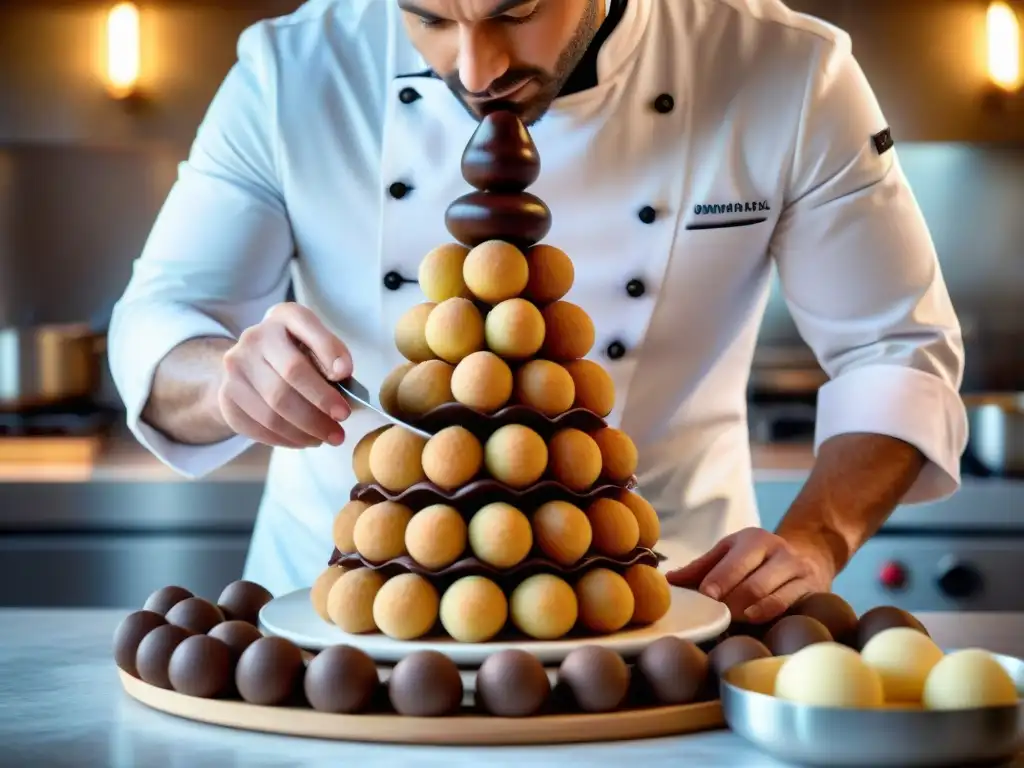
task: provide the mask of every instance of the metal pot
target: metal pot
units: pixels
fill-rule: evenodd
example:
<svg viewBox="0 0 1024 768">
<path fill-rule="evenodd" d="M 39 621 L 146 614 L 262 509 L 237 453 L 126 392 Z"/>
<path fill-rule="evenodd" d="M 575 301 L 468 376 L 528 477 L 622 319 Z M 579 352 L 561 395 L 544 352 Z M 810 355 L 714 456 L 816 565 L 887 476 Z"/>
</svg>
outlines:
<svg viewBox="0 0 1024 768">
<path fill-rule="evenodd" d="M 86 323 L 45 325 L 23 328 L 16 327 L 0 328 L 0 411 L 19 411 L 52 406 L 93 398 L 97 393 L 101 383 L 103 358 L 105 353 L 106 335 Z"/>
<path fill-rule="evenodd" d="M 965 394 L 963 398 L 967 408 L 970 432 L 968 450 L 973 458 L 982 464 L 987 471 L 997 474 L 1024 475 L 1024 393 L 1012 393 Z"/>
</svg>

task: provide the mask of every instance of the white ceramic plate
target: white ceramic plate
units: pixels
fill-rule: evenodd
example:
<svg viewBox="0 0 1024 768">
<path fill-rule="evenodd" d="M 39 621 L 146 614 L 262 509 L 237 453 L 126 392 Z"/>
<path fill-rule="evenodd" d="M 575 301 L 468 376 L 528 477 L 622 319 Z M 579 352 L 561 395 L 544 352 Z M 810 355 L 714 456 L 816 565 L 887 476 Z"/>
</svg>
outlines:
<svg viewBox="0 0 1024 768">
<path fill-rule="evenodd" d="M 596 645 L 608 648 L 627 658 L 638 655 L 648 644 L 665 635 L 672 635 L 695 642 L 701 642 L 716 637 L 728 627 L 730 620 L 728 608 L 723 604 L 708 598 L 695 591 L 673 588 L 670 612 L 658 622 L 649 626 L 629 629 L 612 635 L 572 637 L 554 641 L 516 640 L 476 644 L 460 643 L 445 637 L 429 637 L 414 641 L 398 641 L 381 634 L 351 635 L 322 620 L 312 607 L 308 588 L 274 599 L 262 609 L 259 616 L 261 628 L 265 633 L 283 637 L 308 650 L 317 651 L 332 645 L 345 644 L 359 648 L 380 663 L 395 663 L 411 653 L 422 650 L 441 651 L 462 667 L 478 667 L 490 654 L 514 647 L 530 652 L 546 664 L 559 664 L 572 651 L 585 645 Z"/>
</svg>

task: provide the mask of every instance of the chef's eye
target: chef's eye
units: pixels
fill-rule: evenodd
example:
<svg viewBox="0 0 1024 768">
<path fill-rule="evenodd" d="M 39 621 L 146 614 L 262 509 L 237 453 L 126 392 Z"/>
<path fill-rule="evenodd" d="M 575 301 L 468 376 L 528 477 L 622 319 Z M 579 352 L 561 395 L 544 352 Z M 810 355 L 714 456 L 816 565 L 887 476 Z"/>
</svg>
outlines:
<svg viewBox="0 0 1024 768">
<path fill-rule="evenodd" d="M 530 21 L 536 16 L 540 7 L 540 3 L 527 7 L 498 16 L 496 19 L 502 22 L 512 24 L 522 24 Z"/>
<path fill-rule="evenodd" d="M 431 29 L 440 29 L 445 25 L 450 23 L 450 21 L 445 19 L 435 18 L 419 17 L 420 26 Z"/>
<path fill-rule="evenodd" d="M 537 16 L 538 10 L 536 7 L 528 13 L 521 16 L 505 15 L 498 17 L 499 20 L 505 23 L 516 25 L 527 23 Z"/>
</svg>

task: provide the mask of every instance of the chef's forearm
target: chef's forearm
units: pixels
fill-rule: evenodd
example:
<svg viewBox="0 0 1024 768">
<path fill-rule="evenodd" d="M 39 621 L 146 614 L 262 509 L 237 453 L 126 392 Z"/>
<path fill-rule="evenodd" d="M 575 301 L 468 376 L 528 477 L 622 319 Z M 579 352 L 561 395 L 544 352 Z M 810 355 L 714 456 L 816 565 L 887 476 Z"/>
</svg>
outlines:
<svg viewBox="0 0 1024 768">
<path fill-rule="evenodd" d="M 916 447 L 897 439 L 879 434 L 843 434 L 830 439 L 822 445 L 810 476 L 776 531 L 778 535 L 794 543 L 816 545 L 830 557 L 836 574 L 842 570 L 860 547 L 877 532 L 915 481 L 927 461 Z"/>
<path fill-rule="evenodd" d="M 222 360 L 224 355 L 234 344 L 233 340 L 225 338 L 199 338 L 186 341 L 174 348 L 160 363 L 155 373 L 151 391 L 141 417 L 145 422 L 172 440 L 187 445 L 208 445 L 233 437 L 234 433 L 224 420 L 218 402 L 218 391 L 222 374 Z"/>
</svg>

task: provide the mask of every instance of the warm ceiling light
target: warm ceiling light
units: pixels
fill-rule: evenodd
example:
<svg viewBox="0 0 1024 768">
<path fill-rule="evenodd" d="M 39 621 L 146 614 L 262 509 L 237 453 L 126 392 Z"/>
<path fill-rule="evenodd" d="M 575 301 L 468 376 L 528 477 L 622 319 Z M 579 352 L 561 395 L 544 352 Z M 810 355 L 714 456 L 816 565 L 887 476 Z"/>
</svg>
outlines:
<svg viewBox="0 0 1024 768">
<path fill-rule="evenodd" d="M 1022 85 L 1021 58 L 1021 27 L 1019 19 L 1011 6 L 1006 2 L 991 2 L 987 15 L 988 65 L 989 75 L 993 83 L 1008 91 L 1014 91 Z"/>
<path fill-rule="evenodd" d="M 140 29 L 139 12 L 135 3 L 129 2 L 117 3 L 109 12 L 107 19 L 107 69 L 108 89 L 114 98 L 125 98 L 133 93 L 137 85 L 140 69 Z"/>
</svg>

